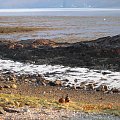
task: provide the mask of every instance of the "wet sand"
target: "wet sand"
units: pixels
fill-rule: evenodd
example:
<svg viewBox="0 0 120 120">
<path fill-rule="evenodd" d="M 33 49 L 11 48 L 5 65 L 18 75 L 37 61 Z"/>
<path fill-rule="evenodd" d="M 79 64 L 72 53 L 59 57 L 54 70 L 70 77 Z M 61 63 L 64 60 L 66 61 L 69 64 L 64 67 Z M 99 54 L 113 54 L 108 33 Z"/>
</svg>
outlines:
<svg viewBox="0 0 120 120">
<path fill-rule="evenodd" d="M 24 33 L 5 34 L 0 34 L 0 38 L 7 39 L 23 40 L 32 39 L 37 39 L 42 38 L 55 40 L 55 42 L 68 42 L 72 43 L 77 42 L 89 40 L 94 40 L 94 39 L 106 36 L 112 36 L 118 34 L 119 34 L 120 26 L 120 17 L 118 16 L 92 16 L 94 17 L 88 16 L 79 16 L 73 17 L 68 16 L 60 17 L 48 16 L 44 17 L 40 16 L 28 17 L 22 16 L 21 18 L 20 16 L 16 17 L 15 16 L 13 17 L 0 17 L 0 26 L 5 27 L 17 27 L 15 26 L 22 27 L 40 27 L 55 28 L 59 28 L 57 29 L 51 30 L 37 31 L 32 32 L 32 34 L 28 32 Z"/>
</svg>

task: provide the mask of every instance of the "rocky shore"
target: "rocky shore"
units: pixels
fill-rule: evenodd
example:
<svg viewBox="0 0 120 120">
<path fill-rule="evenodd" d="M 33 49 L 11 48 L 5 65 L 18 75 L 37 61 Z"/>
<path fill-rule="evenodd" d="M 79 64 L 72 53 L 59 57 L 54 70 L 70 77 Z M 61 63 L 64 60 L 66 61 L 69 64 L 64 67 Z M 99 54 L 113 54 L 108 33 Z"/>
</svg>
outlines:
<svg viewBox="0 0 120 120">
<path fill-rule="evenodd" d="M 46 119 L 55 120 L 62 120 L 60 119 L 67 120 L 80 120 L 78 119 L 87 120 L 93 120 L 100 119 L 113 120 L 111 119 L 119 120 L 119 111 L 120 107 L 119 103 L 120 99 L 118 92 L 114 92 L 110 94 L 106 94 L 102 91 L 87 90 L 71 88 L 63 86 L 63 81 L 56 81 L 52 82 L 44 79 L 41 75 L 16 75 L 12 73 L 8 72 L 2 72 L 0 75 L 0 107 L 0 116 L 2 120 L 28 120 L 26 119 L 35 120 L 48 120 Z M 70 98 L 70 102 L 65 104 L 64 102 L 62 105 L 58 103 L 59 98 L 66 95 L 67 94 L 68 94 Z M 30 96 L 28 97 L 23 97 L 25 96 Z M 41 102 L 38 101 L 40 100 Z M 102 112 L 104 111 L 105 113 Z M 114 115 L 109 115 L 112 114 Z M 113 116 L 116 115 L 118 116 Z"/>
<path fill-rule="evenodd" d="M 75 67 L 85 67 L 93 69 L 102 69 L 116 71 L 120 71 L 120 35 L 115 35 L 117 36 L 110 37 L 110 36 L 102 38 L 98 38 L 100 39 L 85 42 L 71 43 L 59 43 L 49 40 L 41 39 L 35 40 L 15 41 L 10 41 L 0 40 L 0 46 L 1 50 L 0 53 L 0 57 L 6 59 L 11 59 L 16 61 L 27 62 L 37 64 L 42 64 L 61 65 Z"/>
<path fill-rule="evenodd" d="M 106 94 L 110 93 L 109 94 L 117 93 L 118 94 L 120 93 L 120 89 L 119 87 L 117 88 L 113 87 L 109 88 L 105 83 L 97 85 L 97 83 L 89 81 L 80 82 L 80 85 L 79 82 L 76 78 L 72 84 L 72 80 L 71 83 L 69 79 L 57 80 L 58 79 L 54 80 L 46 80 L 42 74 L 18 74 L 8 71 L 9 72 L 3 71 L 1 71 L 0 76 L 0 81 L 4 83 L 7 83 L 2 86 L 0 86 L 0 90 L 3 90 L 5 88 L 17 88 L 16 84 L 13 84 L 17 82 L 18 84 L 22 84 L 24 83 L 38 87 L 38 86 L 42 86 L 47 87 L 47 86 L 56 87 L 60 87 L 60 89 L 64 88 L 69 89 L 80 90 L 84 90 L 90 92 L 88 91 L 101 92 Z"/>
<path fill-rule="evenodd" d="M 120 57 L 120 35 L 116 35 L 118 36 L 100 38 L 96 40 L 84 42 L 74 43 L 58 43 L 54 41 L 45 39 L 31 40 L 22 41 L 0 40 L 0 104 L 0 119 L 11 120 L 13 119 L 18 120 L 30 119 L 31 120 L 41 120 L 39 119 L 48 120 L 46 119 L 55 120 L 65 120 L 69 119 L 74 120 L 80 119 L 85 120 L 94 120 L 99 119 L 106 120 L 120 120 L 120 91 L 119 87 Z M 68 94 L 70 99 L 70 103 L 59 103 L 59 99 L 66 96 Z M 114 83 L 117 87 L 117 88 L 112 87 L 108 88 Z M 76 75 L 80 77 L 80 79 L 75 79 Z M 63 79 L 65 75 L 69 79 Z M 116 117 L 113 115 L 117 115 Z"/>
</svg>

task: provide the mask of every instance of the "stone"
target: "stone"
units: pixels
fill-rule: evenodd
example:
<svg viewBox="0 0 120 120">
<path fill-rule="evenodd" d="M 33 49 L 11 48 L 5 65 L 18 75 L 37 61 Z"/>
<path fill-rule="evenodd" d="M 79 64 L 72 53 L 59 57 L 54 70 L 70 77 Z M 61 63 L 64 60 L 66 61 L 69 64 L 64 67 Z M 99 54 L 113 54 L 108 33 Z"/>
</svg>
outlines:
<svg viewBox="0 0 120 120">
<path fill-rule="evenodd" d="M 111 72 L 102 72 L 103 75 L 111 74 Z"/>
<path fill-rule="evenodd" d="M 68 79 L 65 79 L 61 81 L 68 82 L 70 81 Z"/>
<path fill-rule="evenodd" d="M 52 81 L 50 81 L 49 84 L 51 86 L 56 86 L 54 82 Z"/>
<path fill-rule="evenodd" d="M 3 108 L 4 107 L 0 107 L 0 114 L 5 114 L 6 113 Z"/>
<path fill-rule="evenodd" d="M 20 105 L 20 103 L 16 101 L 14 102 L 15 104 L 15 106 L 19 107 Z"/>
<path fill-rule="evenodd" d="M 76 79 L 74 79 L 74 82 L 77 83 L 79 81 Z"/>
<path fill-rule="evenodd" d="M 11 87 L 11 88 L 16 89 L 17 89 L 17 85 L 16 84 L 12 84 Z"/>
<path fill-rule="evenodd" d="M 0 86 L 0 90 L 3 90 L 4 89 L 3 86 Z"/>
<path fill-rule="evenodd" d="M 61 80 L 57 80 L 53 83 L 55 83 L 55 85 L 60 86 L 62 86 L 62 81 Z"/>
<path fill-rule="evenodd" d="M 79 86 L 79 90 L 80 89 L 86 90 L 86 85 L 83 84 Z"/>
<path fill-rule="evenodd" d="M 98 91 L 102 91 L 103 92 L 108 91 L 108 86 L 106 85 L 101 85 L 94 90 Z"/>
<path fill-rule="evenodd" d="M 10 85 L 4 85 L 3 88 L 10 88 Z"/>
<path fill-rule="evenodd" d="M 16 78 L 15 77 L 11 77 L 10 80 L 12 82 L 16 82 Z"/>
<path fill-rule="evenodd" d="M 0 76 L 0 81 L 4 81 L 5 80 L 3 76 Z"/>
<path fill-rule="evenodd" d="M 24 112 L 30 113 L 31 112 L 29 108 L 28 109 L 27 107 L 23 109 L 23 113 Z"/>
<path fill-rule="evenodd" d="M 31 79 L 31 82 L 34 82 L 32 83 L 36 82 L 36 79 Z"/>
<path fill-rule="evenodd" d="M 23 78 L 26 83 L 30 82 L 29 81 L 29 79 L 25 79 Z"/>
<path fill-rule="evenodd" d="M 5 102 L 9 102 L 9 99 L 7 98 L 4 99 Z"/>
<path fill-rule="evenodd" d="M 108 91 L 108 86 L 106 85 L 104 85 L 104 91 Z"/>
<path fill-rule="evenodd" d="M 12 108 L 10 108 L 4 107 L 4 109 L 3 107 L 4 111 L 11 113 L 20 113 L 20 111 L 16 109 Z"/>
<path fill-rule="evenodd" d="M 86 90 L 94 90 L 94 85 L 93 84 L 90 84 L 86 85 Z"/>
<path fill-rule="evenodd" d="M 62 81 L 58 80 L 54 81 L 49 81 L 48 85 L 49 84 L 51 86 L 62 86 Z"/>
<path fill-rule="evenodd" d="M 119 89 L 115 88 L 112 88 L 111 91 L 113 93 L 119 93 L 120 92 Z"/>
</svg>

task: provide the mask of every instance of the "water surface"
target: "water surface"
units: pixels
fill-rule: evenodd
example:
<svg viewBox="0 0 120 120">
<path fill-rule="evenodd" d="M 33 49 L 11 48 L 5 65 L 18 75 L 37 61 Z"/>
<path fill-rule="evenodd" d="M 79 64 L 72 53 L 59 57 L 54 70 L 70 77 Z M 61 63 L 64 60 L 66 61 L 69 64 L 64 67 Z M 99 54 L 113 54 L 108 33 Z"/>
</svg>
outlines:
<svg viewBox="0 0 120 120">
<path fill-rule="evenodd" d="M 4 34 L 0 34 L 0 38 L 7 39 L 23 40 L 30 39 L 39 39 L 43 38 L 48 39 L 53 39 L 57 41 L 58 42 L 64 41 L 65 42 L 75 42 L 87 40 L 92 40 L 100 37 L 118 35 L 116 34 L 120 34 L 120 16 L 40 16 L 34 15 L 36 16 L 8 16 L 0 17 L 0 26 L 5 26 L 12 27 L 16 26 L 33 27 L 42 27 L 55 28 L 59 28 L 54 30 L 37 31 L 25 33 L 20 33 Z"/>
</svg>

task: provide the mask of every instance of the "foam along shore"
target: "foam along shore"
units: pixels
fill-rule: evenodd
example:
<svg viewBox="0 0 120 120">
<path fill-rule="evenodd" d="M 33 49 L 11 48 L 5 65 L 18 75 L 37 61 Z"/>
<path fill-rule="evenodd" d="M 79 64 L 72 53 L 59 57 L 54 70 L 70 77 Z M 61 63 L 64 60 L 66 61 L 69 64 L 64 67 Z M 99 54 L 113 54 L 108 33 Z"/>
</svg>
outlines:
<svg viewBox="0 0 120 120">
<path fill-rule="evenodd" d="M 103 84 L 107 85 L 111 90 L 111 88 L 115 88 L 120 89 L 120 72 L 114 72 L 106 70 L 95 70 L 86 68 L 74 67 L 75 68 L 68 67 L 57 65 L 51 66 L 53 65 L 42 65 L 26 64 L 18 62 L 15 62 L 11 60 L 4 60 L 0 59 L 0 71 L 4 72 L 8 72 L 7 71 L 13 72 L 19 75 L 26 74 L 39 74 L 43 75 L 43 77 L 47 80 L 52 80 L 50 81 L 59 80 L 69 80 L 69 82 L 67 84 L 71 85 L 76 84 L 74 85 L 79 86 L 81 82 L 85 82 L 87 84 L 91 83 L 95 83 L 97 88 L 99 86 Z M 77 82 L 74 81 L 77 80 Z"/>
</svg>

